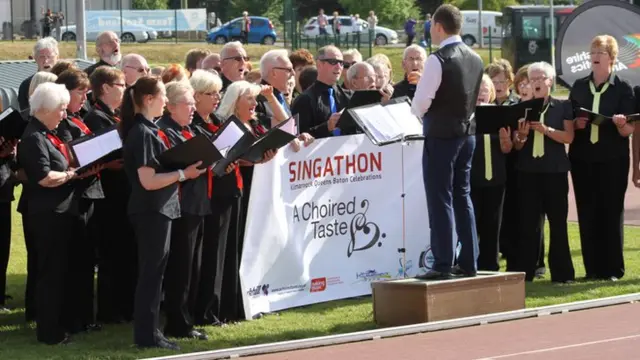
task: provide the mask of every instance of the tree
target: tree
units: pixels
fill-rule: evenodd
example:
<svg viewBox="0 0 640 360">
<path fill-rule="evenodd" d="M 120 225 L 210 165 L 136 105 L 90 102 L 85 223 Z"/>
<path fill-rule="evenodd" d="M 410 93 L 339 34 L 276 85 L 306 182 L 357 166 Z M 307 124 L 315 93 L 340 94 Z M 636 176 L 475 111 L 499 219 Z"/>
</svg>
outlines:
<svg viewBox="0 0 640 360">
<path fill-rule="evenodd" d="M 133 0 L 132 3 L 132 9 L 150 10 L 167 9 L 168 7 L 167 0 Z"/>
<path fill-rule="evenodd" d="M 374 10 L 378 19 L 378 23 L 382 26 L 393 28 L 401 27 L 408 18 L 420 19 L 420 11 L 413 0 L 342 0 L 341 3 L 349 14 L 360 14 L 360 17 L 365 20 L 368 16 L 369 11 Z"/>
</svg>

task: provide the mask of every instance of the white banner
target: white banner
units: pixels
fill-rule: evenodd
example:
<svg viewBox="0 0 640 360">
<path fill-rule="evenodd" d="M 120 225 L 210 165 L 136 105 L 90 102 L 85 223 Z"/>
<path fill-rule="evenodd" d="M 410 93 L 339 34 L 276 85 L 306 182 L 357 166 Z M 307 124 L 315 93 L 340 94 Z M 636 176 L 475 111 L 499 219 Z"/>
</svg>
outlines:
<svg viewBox="0 0 640 360">
<path fill-rule="evenodd" d="M 380 147 L 374 145 L 363 135 L 316 140 L 310 147 L 295 153 L 285 147 L 270 163 L 255 166 L 245 234 L 240 274 L 246 315 L 248 319 L 261 312 L 269 312 L 321 302 L 370 294 L 370 282 L 379 279 L 403 278 L 403 264 L 406 256 L 408 277 L 424 271 L 419 268 L 420 254 L 428 249 L 429 239 L 428 219 L 422 176 L 422 140 L 406 145 L 396 144 Z M 405 253 L 398 251 L 405 248 Z"/>
</svg>

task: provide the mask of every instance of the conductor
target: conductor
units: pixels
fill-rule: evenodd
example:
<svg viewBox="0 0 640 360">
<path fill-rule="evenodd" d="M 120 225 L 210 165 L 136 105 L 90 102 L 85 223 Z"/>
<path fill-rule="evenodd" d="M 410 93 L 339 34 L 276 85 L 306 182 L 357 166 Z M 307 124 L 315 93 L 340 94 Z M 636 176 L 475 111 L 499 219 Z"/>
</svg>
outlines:
<svg viewBox="0 0 640 360">
<path fill-rule="evenodd" d="M 423 159 L 423 173 L 429 217 L 431 249 L 434 257 L 433 264 L 428 272 L 417 277 L 424 280 L 445 279 L 452 275 L 475 276 L 477 271 L 478 243 L 473 207 L 470 197 L 470 173 L 472 157 L 475 147 L 475 122 L 473 115 L 483 72 L 483 63 L 480 57 L 462 42 L 460 35 L 462 16 L 458 8 L 447 3 L 439 7 L 433 15 L 430 33 L 433 42 L 440 45 L 439 49 L 428 57 L 423 75 L 418 84 L 412 105 L 412 112 L 423 119 L 424 142 Z M 461 248 L 456 267 L 452 267 L 454 258 L 453 224 L 454 215 L 457 235 Z"/>
</svg>

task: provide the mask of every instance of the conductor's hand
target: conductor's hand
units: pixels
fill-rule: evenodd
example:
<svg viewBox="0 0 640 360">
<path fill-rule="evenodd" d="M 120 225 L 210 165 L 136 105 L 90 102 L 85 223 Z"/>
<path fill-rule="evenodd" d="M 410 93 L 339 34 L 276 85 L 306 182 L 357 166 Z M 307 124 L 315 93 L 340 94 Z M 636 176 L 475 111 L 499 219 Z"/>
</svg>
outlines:
<svg viewBox="0 0 640 360">
<path fill-rule="evenodd" d="M 530 126 L 529 122 L 525 121 L 525 119 L 523 118 L 518 121 L 518 132 L 521 138 L 528 136 L 530 130 Z"/>
<path fill-rule="evenodd" d="M 235 162 L 230 164 L 226 167 L 225 172 L 227 174 L 228 174 L 235 170 L 236 166 L 236 164 Z"/>
<path fill-rule="evenodd" d="M 340 113 L 335 113 L 331 115 L 327 123 L 327 127 L 329 131 L 330 132 L 331 132 L 337 127 L 337 123 L 339 119 L 342 114 L 342 112 L 338 112 Z"/>
<path fill-rule="evenodd" d="M 579 118 L 575 118 L 575 125 L 576 129 L 582 129 L 586 128 L 586 125 L 588 121 L 588 118 L 584 117 L 577 117 Z"/>
<path fill-rule="evenodd" d="M 198 166 L 202 165 L 202 160 L 197 162 L 189 166 L 185 169 L 184 170 L 184 174 L 187 179 L 195 179 L 207 170 L 206 168 L 204 169 L 198 169 Z"/>
</svg>

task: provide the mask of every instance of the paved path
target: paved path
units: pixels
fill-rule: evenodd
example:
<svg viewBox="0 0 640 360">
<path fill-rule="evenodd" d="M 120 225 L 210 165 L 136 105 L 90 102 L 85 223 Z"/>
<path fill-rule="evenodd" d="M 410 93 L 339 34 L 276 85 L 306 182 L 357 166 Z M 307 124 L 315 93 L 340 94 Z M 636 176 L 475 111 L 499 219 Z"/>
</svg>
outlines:
<svg viewBox="0 0 640 360">
<path fill-rule="evenodd" d="M 575 360 L 588 359 L 601 360 L 630 359 L 639 357 L 640 341 L 640 303 L 635 303 L 514 321 L 450 330 L 310 349 L 242 358 L 256 360 L 342 360 L 387 359 L 420 360 L 429 359 L 448 360 L 465 360 L 514 359 Z"/>
</svg>

